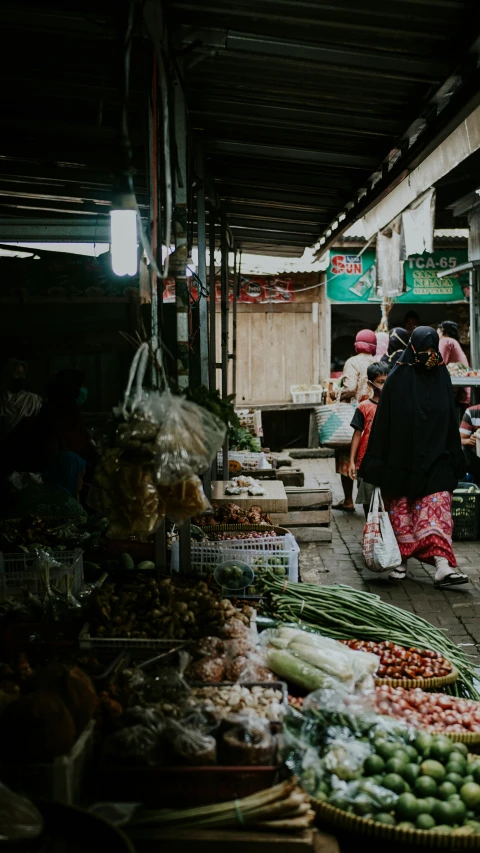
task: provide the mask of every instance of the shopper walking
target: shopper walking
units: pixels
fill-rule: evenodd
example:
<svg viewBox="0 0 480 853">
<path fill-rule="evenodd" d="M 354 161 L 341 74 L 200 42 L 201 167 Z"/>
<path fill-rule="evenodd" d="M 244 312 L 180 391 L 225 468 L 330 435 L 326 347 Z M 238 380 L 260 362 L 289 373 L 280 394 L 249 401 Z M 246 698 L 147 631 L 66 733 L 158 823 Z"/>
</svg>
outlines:
<svg viewBox="0 0 480 853">
<path fill-rule="evenodd" d="M 381 395 L 366 454 L 359 473 L 368 482 L 381 487 L 402 557 L 402 564 L 390 574 L 391 581 L 401 581 L 406 577 L 408 557 L 414 557 L 436 568 L 435 587 L 445 587 L 469 582 L 467 576 L 456 571 L 456 560 L 452 545 L 453 523 L 451 513 L 452 492 L 466 471 L 457 423 L 451 381 L 439 351 L 439 336 L 432 328 L 419 326 L 413 333 L 409 344 L 389 376 Z"/>
<path fill-rule="evenodd" d="M 410 333 L 405 329 L 401 327 L 396 327 L 390 330 L 388 348 L 386 354 L 381 357 L 380 361 L 385 364 L 391 369 L 393 368 L 404 351 L 409 341 Z"/>
<path fill-rule="evenodd" d="M 469 364 L 468 359 L 460 343 L 460 337 L 457 323 L 450 321 L 444 321 L 438 325 L 438 332 L 440 340 L 439 346 L 439 350 L 446 365 L 458 363 L 463 365 L 468 368 Z M 456 404 L 462 414 L 470 403 L 470 389 L 466 387 L 457 387 L 454 390 Z"/>
<path fill-rule="evenodd" d="M 368 383 L 367 370 L 370 364 L 374 362 L 377 344 L 376 336 L 373 331 L 367 329 L 361 331 L 356 335 L 355 344 L 356 355 L 350 358 L 345 362 L 340 397 L 340 401 L 347 402 L 367 400 L 370 395 L 370 389 Z M 350 461 L 350 447 L 340 447 L 335 450 L 336 466 L 336 472 L 340 475 L 345 499 L 331 508 L 350 513 L 355 512 L 353 500 L 353 482 L 349 475 Z"/>
<path fill-rule="evenodd" d="M 357 480 L 358 489 L 355 503 L 363 505 L 365 517 L 368 516 L 369 507 L 374 487 L 358 476 L 358 471 L 366 451 L 373 422 L 376 412 L 378 402 L 389 372 L 388 366 L 381 362 L 373 362 L 367 369 L 368 382 L 371 389 L 371 396 L 368 400 L 360 402 L 354 413 L 351 425 L 354 429 L 354 433 L 350 449 L 350 461 L 349 474 L 352 481 Z"/>
</svg>

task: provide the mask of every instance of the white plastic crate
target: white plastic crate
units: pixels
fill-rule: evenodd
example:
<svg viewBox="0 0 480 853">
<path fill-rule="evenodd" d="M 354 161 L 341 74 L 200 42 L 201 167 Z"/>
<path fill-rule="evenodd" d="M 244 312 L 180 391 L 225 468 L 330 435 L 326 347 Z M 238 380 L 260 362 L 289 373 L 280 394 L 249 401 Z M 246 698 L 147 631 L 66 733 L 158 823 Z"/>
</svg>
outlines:
<svg viewBox="0 0 480 853">
<path fill-rule="evenodd" d="M 305 403 L 320 404 L 322 401 L 323 389 L 321 385 L 312 384 L 307 386 L 303 385 L 292 385 L 290 388 L 291 395 L 294 403 Z"/>
<path fill-rule="evenodd" d="M 91 721 L 79 737 L 69 754 L 57 757 L 51 764 L 22 764 L 17 762 L 13 765 L 0 764 L 0 770 L 2 774 L 2 781 L 16 792 L 33 799 L 42 799 L 62 803 L 66 805 L 80 805 L 83 784 L 92 758 L 93 750 L 93 735 L 95 722 Z"/>
<path fill-rule="evenodd" d="M 45 570 L 38 567 L 38 559 L 35 554 L 19 553 L 5 553 L 0 551 L 0 596 L 9 598 L 23 595 L 23 589 L 27 588 L 34 594 L 43 594 L 45 590 Z M 71 590 L 74 595 L 81 591 L 83 587 L 83 552 L 80 548 L 72 551 L 52 551 L 52 558 L 60 564 L 60 568 L 50 569 L 50 580 L 56 582 L 68 575 L 74 578 Z"/>
<path fill-rule="evenodd" d="M 229 461 L 236 461 L 240 463 L 244 471 L 254 471 L 258 470 L 260 462 L 264 457 L 264 452 L 233 451 L 229 451 L 229 456 L 228 454 Z M 217 471 L 223 470 L 223 455 L 221 451 L 217 455 Z"/>
<path fill-rule="evenodd" d="M 210 541 L 206 543 L 191 543 L 191 566 L 192 572 L 200 574 L 212 574 L 218 564 L 230 559 L 242 561 L 253 567 L 257 577 L 264 568 L 278 570 L 278 575 L 287 578 L 291 582 L 298 582 L 298 555 L 300 550 L 295 537 L 289 533 L 283 536 L 220 541 Z M 179 541 L 172 543 L 171 560 L 171 571 L 179 571 Z"/>
</svg>

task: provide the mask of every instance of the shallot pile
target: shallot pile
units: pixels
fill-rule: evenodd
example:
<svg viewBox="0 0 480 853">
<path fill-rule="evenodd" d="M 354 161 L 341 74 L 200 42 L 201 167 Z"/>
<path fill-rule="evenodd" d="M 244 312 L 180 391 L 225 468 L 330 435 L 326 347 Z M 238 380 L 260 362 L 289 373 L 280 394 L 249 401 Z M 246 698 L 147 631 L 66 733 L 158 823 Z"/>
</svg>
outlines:
<svg viewBox="0 0 480 853">
<path fill-rule="evenodd" d="M 404 720 L 414 727 L 436 732 L 461 734 L 476 732 L 480 732 L 480 702 L 454 697 L 441 693 L 428 693 L 419 688 L 406 689 L 401 687 L 394 688 L 389 685 L 383 685 L 376 688 L 376 704 L 378 713 Z"/>
<path fill-rule="evenodd" d="M 438 652 L 428 649 L 419 649 L 414 647 L 406 648 L 389 641 L 380 642 L 357 640 L 347 640 L 346 643 L 351 649 L 376 654 L 380 659 L 380 665 L 376 674 L 378 678 L 403 678 L 414 679 L 440 677 L 449 676 L 452 671 L 452 665 Z"/>
</svg>

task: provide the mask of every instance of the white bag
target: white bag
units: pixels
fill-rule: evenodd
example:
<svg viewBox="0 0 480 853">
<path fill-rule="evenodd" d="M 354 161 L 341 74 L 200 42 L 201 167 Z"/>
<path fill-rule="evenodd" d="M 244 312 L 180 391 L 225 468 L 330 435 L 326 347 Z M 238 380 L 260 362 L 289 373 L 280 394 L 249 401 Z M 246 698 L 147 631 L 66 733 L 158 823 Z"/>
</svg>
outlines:
<svg viewBox="0 0 480 853">
<path fill-rule="evenodd" d="M 364 530 L 362 546 L 364 560 L 368 569 L 375 572 L 381 572 L 398 567 L 402 561 L 400 552 L 388 514 L 385 508 L 380 488 L 375 486 L 372 496 L 366 524 Z"/>
</svg>

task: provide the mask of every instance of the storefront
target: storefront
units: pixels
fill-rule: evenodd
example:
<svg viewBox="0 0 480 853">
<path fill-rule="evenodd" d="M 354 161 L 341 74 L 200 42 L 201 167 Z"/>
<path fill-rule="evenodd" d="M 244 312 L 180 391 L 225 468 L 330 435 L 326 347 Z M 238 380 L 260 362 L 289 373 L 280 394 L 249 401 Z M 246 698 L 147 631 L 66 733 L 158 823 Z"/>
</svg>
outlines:
<svg viewBox="0 0 480 853">
<path fill-rule="evenodd" d="M 389 327 L 403 324 L 407 312 L 414 311 L 418 314 L 421 324 L 435 325 L 445 319 L 455 320 L 459 325 L 462 344 L 468 352 L 469 340 L 469 284 L 468 275 L 438 278 L 436 273 L 459 265 L 467 261 L 467 248 L 456 246 L 436 249 L 432 254 L 413 255 L 404 261 L 404 292 L 387 305 Z M 330 266 L 327 271 L 327 297 L 331 304 L 332 326 L 331 360 L 333 369 L 340 369 L 344 362 L 352 353 L 353 337 L 361 328 L 377 329 L 382 317 L 382 300 L 376 289 L 376 253 L 374 248 L 369 247 L 363 250 L 359 243 L 352 246 L 331 250 Z"/>
</svg>

